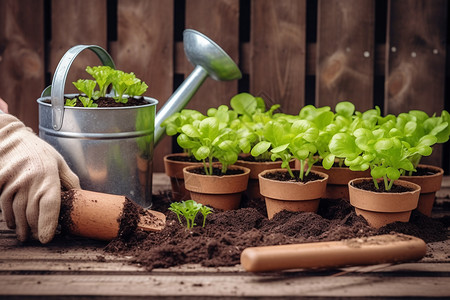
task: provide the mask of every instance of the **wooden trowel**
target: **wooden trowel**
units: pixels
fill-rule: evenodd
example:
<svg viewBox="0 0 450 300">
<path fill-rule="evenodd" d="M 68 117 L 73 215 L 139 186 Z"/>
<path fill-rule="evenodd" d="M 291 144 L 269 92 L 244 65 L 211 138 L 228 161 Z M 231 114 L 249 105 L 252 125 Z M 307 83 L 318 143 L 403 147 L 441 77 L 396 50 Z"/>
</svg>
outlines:
<svg viewBox="0 0 450 300">
<path fill-rule="evenodd" d="M 147 231 L 161 231 L 165 225 L 166 217 L 163 213 L 152 210 L 146 210 L 142 209 L 124 196 L 96 192 L 77 189 L 73 189 L 63 193 L 60 222 L 67 232 L 76 235 L 101 240 L 111 240 L 117 237 L 122 230 L 126 227 L 133 229 L 138 228 Z"/>
<path fill-rule="evenodd" d="M 418 238 L 402 234 L 388 234 L 376 236 L 328 242 L 324 242 L 256 247 L 245 248 L 241 255 L 241 264 L 246 271 L 253 272 L 257 272 L 278 271 L 290 269 L 307 269 L 334 268 L 348 266 L 375 265 L 375 264 L 394 263 L 419 260 L 426 254 L 427 247 L 425 242 Z"/>
</svg>

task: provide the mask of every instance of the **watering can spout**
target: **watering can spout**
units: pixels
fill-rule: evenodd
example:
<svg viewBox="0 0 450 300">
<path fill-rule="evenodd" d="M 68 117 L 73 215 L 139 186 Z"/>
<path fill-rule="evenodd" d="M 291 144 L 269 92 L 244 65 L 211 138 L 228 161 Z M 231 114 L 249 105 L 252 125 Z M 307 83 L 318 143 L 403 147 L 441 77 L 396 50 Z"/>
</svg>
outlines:
<svg viewBox="0 0 450 300">
<path fill-rule="evenodd" d="M 242 75 L 238 67 L 225 51 L 220 48 L 216 43 L 201 33 L 191 29 L 186 29 L 183 34 L 184 51 L 188 59 L 195 67 L 193 71 L 178 88 L 167 101 L 163 107 L 159 111 L 156 116 L 155 121 L 154 146 L 156 146 L 163 136 L 165 132 L 165 128 L 161 127 L 162 122 L 175 113 L 183 109 L 194 95 L 204 81 L 209 76 L 216 80 L 225 81 L 240 79 Z"/>
</svg>

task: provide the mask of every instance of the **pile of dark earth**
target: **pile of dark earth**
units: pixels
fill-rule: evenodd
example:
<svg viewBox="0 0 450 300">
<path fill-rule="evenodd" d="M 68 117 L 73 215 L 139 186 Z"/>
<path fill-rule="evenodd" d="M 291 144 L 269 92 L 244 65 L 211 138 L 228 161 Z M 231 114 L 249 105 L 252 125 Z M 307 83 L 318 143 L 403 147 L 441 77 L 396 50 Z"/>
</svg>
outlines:
<svg viewBox="0 0 450 300">
<path fill-rule="evenodd" d="M 133 263 L 138 263 L 150 270 L 154 268 L 165 268 L 185 264 L 200 264 L 207 267 L 232 266 L 240 263 L 240 254 L 247 247 L 328 241 L 333 241 L 391 233 L 402 233 L 418 237 L 429 243 L 448 239 L 448 220 L 429 218 L 416 211 L 412 212 L 410 222 L 405 223 L 400 222 L 389 224 L 379 229 L 371 228 L 364 219 L 356 214 L 352 206 L 345 200 L 321 199 L 318 213 L 283 211 L 275 215 L 273 219 L 268 220 L 263 199 L 247 199 L 243 197 L 240 209 L 229 211 L 215 211 L 207 217 L 206 226 L 202 228 L 203 217 L 199 214 L 196 221 L 197 226 L 187 230 L 184 225 L 179 223 L 176 214 L 167 209 L 173 201 L 169 192 L 153 195 L 153 204 L 152 209 L 165 213 L 167 217 L 166 227 L 161 232 L 148 232 L 137 230 L 127 234 L 121 234 L 107 245 L 104 250 L 108 253 L 134 257 Z"/>
</svg>

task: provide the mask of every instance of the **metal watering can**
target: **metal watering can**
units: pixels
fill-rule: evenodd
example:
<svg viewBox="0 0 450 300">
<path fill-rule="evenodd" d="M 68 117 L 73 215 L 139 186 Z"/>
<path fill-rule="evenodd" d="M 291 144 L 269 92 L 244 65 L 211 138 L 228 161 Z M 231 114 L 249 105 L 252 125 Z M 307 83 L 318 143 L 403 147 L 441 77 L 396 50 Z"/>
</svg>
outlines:
<svg viewBox="0 0 450 300">
<path fill-rule="evenodd" d="M 98 108 L 64 107 L 64 88 L 69 68 L 79 53 L 86 49 L 93 51 L 99 58 L 103 64 L 115 68 L 112 58 L 103 48 L 95 45 L 82 45 L 74 46 L 66 52 L 57 66 L 51 86 L 47 87 L 37 101 L 39 106 L 39 136 L 58 150 L 71 168 L 79 176 L 82 189 L 126 196 L 144 208 L 150 208 L 152 204 L 152 162 L 154 146 L 159 142 L 166 130 L 160 124 L 174 113 L 183 109 L 204 81 L 209 76 L 216 80 L 232 80 L 241 78 L 241 72 L 231 58 L 214 42 L 198 31 L 188 29 L 183 32 L 184 51 L 188 59 L 196 68 L 192 72 L 156 114 L 157 99 L 145 97 L 148 104 L 140 106 L 113 108 Z"/>
</svg>

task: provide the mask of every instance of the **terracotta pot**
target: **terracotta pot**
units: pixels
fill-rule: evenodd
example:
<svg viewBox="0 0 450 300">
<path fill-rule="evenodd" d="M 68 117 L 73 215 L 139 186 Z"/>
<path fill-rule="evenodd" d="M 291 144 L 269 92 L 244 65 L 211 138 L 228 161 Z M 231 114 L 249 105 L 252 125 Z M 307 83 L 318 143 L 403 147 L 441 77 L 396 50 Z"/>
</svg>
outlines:
<svg viewBox="0 0 450 300">
<path fill-rule="evenodd" d="M 359 178 L 370 177 L 370 170 L 364 171 L 353 171 L 346 167 L 333 167 L 328 170 L 321 166 L 313 166 L 312 169 L 320 172 L 328 174 L 329 178 L 327 184 L 326 193 L 323 198 L 332 199 L 349 199 L 349 195 L 348 182 L 353 179 Z"/>
<path fill-rule="evenodd" d="M 272 170 L 266 170 L 259 174 L 260 192 L 265 198 L 266 206 L 269 219 L 272 219 L 275 214 L 283 210 L 294 211 L 298 211 L 317 212 L 320 199 L 325 193 L 328 176 L 327 174 L 315 171 L 311 171 L 311 172 L 319 175 L 324 179 L 312 181 L 306 183 L 291 181 L 281 181 L 265 178 L 264 175 L 271 172 L 288 172 L 284 169 L 274 169 Z"/>
<path fill-rule="evenodd" d="M 243 160 L 239 160 L 234 164 L 237 165 L 242 166 L 250 169 L 249 181 L 247 189 L 245 192 L 249 199 L 255 199 L 262 198 L 262 195 L 260 193 L 258 174 L 263 171 L 273 169 L 277 169 L 281 168 L 282 161 L 264 161 L 256 162 Z M 290 163 L 291 168 L 294 168 L 295 164 L 294 159 Z"/>
<path fill-rule="evenodd" d="M 348 183 L 350 199 L 351 205 L 355 207 L 355 210 L 358 215 L 362 215 L 372 227 L 379 228 L 387 224 L 399 221 L 402 222 L 408 222 L 411 214 L 411 211 L 417 207 L 420 190 L 420 186 L 411 182 L 400 180 L 395 181 L 395 185 L 401 185 L 412 189 L 412 191 L 400 193 L 375 192 L 357 188 L 354 185 L 361 182 L 374 180 L 371 178 L 360 178 L 352 180 Z M 381 179 L 379 184 L 383 184 Z"/>
<path fill-rule="evenodd" d="M 136 212 L 140 209 L 124 196 L 89 191 L 77 189 L 73 189 L 70 198 L 66 200 L 69 205 L 68 209 L 70 212 L 69 220 L 66 220 L 67 224 L 62 224 L 71 234 L 94 239 L 103 240 L 110 240 L 118 236 L 121 219 L 125 213 L 124 208 L 128 200 L 129 205 L 136 206 Z M 159 231 L 163 229 L 165 224 L 165 215 L 160 212 L 149 210 L 145 210 L 138 216 L 137 227 L 149 231 Z"/>
<path fill-rule="evenodd" d="M 203 164 L 200 162 L 195 162 L 177 161 L 170 158 L 177 156 L 181 156 L 188 157 L 187 153 L 174 153 L 176 154 L 171 154 L 164 156 L 163 161 L 164 159 L 165 172 L 170 178 L 172 190 L 172 196 L 175 201 L 182 201 L 190 199 L 190 195 L 189 191 L 187 191 L 185 187 L 183 169 L 188 166 L 200 166 Z"/>
<path fill-rule="evenodd" d="M 440 190 L 444 171 L 443 169 L 435 166 L 427 165 L 418 165 L 418 168 L 424 168 L 432 170 L 435 173 L 431 175 L 417 176 L 401 176 L 400 179 L 418 184 L 421 188 L 417 210 L 423 214 L 427 216 L 431 216 L 431 214 L 435 199 L 435 195 L 438 190 Z"/>
<path fill-rule="evenodd" d="M 226 210 L 239 209 L 242 193 L 247 187 L 250 170 L 247 168 L 240 166 L 231 165 L 228 168 L 229 170 L 238 169 L 243 170 L 242 174 L 218 176 L 196 174 L 191 172 L 192 169 L 199 168 L 198 166 L 190 166 L 183 169 L 186 190 L 190 191 L 191 199 L 197 202 L 217 209 Z"/>
</svg>

